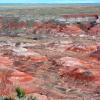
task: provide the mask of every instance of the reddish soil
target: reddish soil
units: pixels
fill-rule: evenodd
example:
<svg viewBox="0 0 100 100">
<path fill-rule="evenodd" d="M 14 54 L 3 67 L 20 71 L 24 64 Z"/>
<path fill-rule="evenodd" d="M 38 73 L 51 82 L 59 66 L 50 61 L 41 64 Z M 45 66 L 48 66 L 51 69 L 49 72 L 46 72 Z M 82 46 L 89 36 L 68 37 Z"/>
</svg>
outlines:
<svg viewBox="0 0 100 100">
<path fill-rule="evenodd" d="M 100 100 L 100 29 L 100 25 L 98 24 L 88 28 L 87 32 L 77 24 L 69 25 L 61 24 L 57 24 L 54 22 L 49 22 L 41 23 L 37 22 L 39 23 L 34 23 L 32 30 L 34 30 L 34 35 L 38 34 L 39 37 L 42 33 L 48 38 L 46 38 L 33 40 L 32 38 L 20 37 L 8 37 L 6 36 L 0 37 L 1 40 L 0 45 L 0 94 L 1 96 L 6 95 L 16 95 L 15 92 L 16 87 L 22 87 L 25 91 L 27 95 L 35 95 L 37 98 L 37 100 Z M 11 22 L 9 26 L 9 28 L 14 29 L 19 27 L 15 27 L 16 23 Z M 19 26 L 26 27 L 26 25 L 23 21 Z M 0 23 L 0 29 L 2 25 Z M 20 42 L 22 44 L 19 44 L 19 40 Z M 25 30 L 28 31 L 28 28 Z M 49 34 L 50 36 L 47 35 Z"/>
</svg>

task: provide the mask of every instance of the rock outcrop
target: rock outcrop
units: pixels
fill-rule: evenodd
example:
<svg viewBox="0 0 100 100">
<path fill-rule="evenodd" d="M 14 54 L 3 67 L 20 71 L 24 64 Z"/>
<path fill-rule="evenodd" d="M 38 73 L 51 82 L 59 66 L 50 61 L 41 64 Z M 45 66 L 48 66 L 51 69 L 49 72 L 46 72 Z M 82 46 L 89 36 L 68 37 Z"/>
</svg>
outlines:
<svg viewBox="0 0 100 100">
<path fill-rule="evenodd" d="M 89 33 L 91 35 L 100 35 L 100 24 L 98 24 L 90 28 Z"/>
<path fill-rule="evenodd" d="M 84 33 L 92 35 L 99 35 L 100 32 L 99 27 L 99 15 L 97 14 L 78 14 L 80 15 L 76 14 L 78 15 L 63 15 L 57 19 L 50 19 L 42 21 L 40 20 L 35 20 L 31 22 L 32 21 L 20 21 L 20 19 L 19 18 L 15 18 L 11 17 L 12 18 L 7 17 L 9 18 L 1 17 L 0 20 L 0 34 L 1 34 L 5 35 L 3 34 L 7 31 L 9 31 L 9 34 L 7 35 L 14 34 L 18 34 L 20 32 L 24 34 L 31 33 L 31 34 L 35 33 L 36 34 L 41 33 L 58 34 L 56 33 L 65 34 L 73 34 L 77 33 L 79 34 Z M 26 33 L 23 32 L 25 31 Z"/>
</svg>

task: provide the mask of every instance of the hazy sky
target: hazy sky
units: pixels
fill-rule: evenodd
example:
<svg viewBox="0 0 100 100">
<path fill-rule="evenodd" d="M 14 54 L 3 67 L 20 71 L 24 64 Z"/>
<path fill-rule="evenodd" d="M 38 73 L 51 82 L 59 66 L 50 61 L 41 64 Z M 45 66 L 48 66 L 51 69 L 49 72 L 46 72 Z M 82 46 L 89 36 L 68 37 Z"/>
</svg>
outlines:
<svg viewBox="0 0 100 100">
<path fill-rule="evenodd" d="M 0 0 L 0 3 L 96 3 L 100 2 L 100 0 Z"/>
</svg>

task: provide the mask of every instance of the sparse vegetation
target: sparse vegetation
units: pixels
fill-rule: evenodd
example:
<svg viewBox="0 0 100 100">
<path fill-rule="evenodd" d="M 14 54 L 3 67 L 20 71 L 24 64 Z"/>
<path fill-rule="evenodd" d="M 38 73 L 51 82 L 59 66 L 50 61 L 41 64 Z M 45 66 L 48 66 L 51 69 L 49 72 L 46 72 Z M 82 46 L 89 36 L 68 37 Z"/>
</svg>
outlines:
<svg viewBox="0 0 100 100">
<path fill-rule="evenodd" d="M 11 97 L 7 97 L 3 100 L 15 100 L 15 99 Z"/>
<path fill-rule="evenodd" d="M 26 96 L 24 89 L 23 89 L 19 87 L 17 87 L 16 90 L 17 96 L 14 97 L 16 98 L 9 96 L 2 96 L 1 95 L 0 100 L 36 100 L 36 97 L 31 95 L 32 96 Z"/>
<path fill-rule="evenodd" d="M 25 96 L 25 92 L 22 88 L 18 87 L 16 89 L 17 95 L 19 98 L 23 98 Z"/>
<path fill-rule="evenodd" d="M 35 96 L 31 96 L 30 99 L 32 100 L 36 100 L 36 97 Z"/>
</svg>

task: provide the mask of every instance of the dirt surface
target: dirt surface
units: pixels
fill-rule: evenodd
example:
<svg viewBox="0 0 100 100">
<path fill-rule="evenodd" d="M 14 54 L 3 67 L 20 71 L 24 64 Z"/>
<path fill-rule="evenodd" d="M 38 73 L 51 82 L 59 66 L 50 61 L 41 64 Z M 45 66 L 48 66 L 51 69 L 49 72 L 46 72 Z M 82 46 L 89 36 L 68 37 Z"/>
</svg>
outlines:
<svg viewBox="0 0 100 100">
<path fill-rule="evenodd" d="M 0 95 L 12 95 L 12 91 L 18 86 L 20 86 L 24 88 L 27 94 L 36 93 L 41 94 L 46 96 L 46 100 L 80 100 L 84 99 L 89 100 L 99 100 L 100 98 L 100 88 L 99 90 L 100 84 L 100 74 L 99 76 L 100 70 L 100 57 L 99 50 L 99 42 L 91 36 L 86 37 L 74 36 L 71 37 L 69 36 L 65 37 L 57 37 L 53 38 L 49 37 L 51 39 L 45 40 L 47 39 L 39 40 L 35 40 L 23 38 L 27 40 L 23 42 L 19 37 L 14 38 L 10 37 L 0 37 L 1 41 L 0 44 L 1 49 L 0 50 L 0 80 L 1 84 L 0 88 Z M 15 44 L 18 42 L 21 42 L 20 46 Z M 94 52 L 95 52 L 98 51 L 98 54 L 95 55 Z M 14 91 L 13 94 L 14 96 Z"/>
<path fill-rule="evenodd" d="M 66 6 L 68 7 L 57 7 L 52 8 L 52 7 L 46 9 L 42 7 L 41 9 L 36 7 L 34 9 L 28 8 L 27 9 L 23 8 L 16 8 L 12 7 L 10 8 L 3 7 L 6 9 L 0 9 L 0 14 L 2 15 L 0 18 L 0 96 L 7 96 L 16 97 L 15 91 L 18 86 L 24 89 L 27 96 L 32 95 L 36 96 L 36 100 L 100 100 L 100 17 L 100 7 L 85 7 L 87 6 L 81 7 L 79 6 L 75 9 L 74 5 L 73 7 Z M 81 19 L 79 23 L 77 18 Z M 51 16 L 55 18 L 53 20 Z M 45 14 L 46 16 L 47 19 L 45 19 Z M 72 17 L 71 22 L 69 21 Z M 24 100 L 28 100 L 27 98 Z M 61 19 L 66 18 L 63 20 Z M 59 16 L 59 18 L 56 17 Z M 42 15 L 42 20 L 41 18 Z"/>
</svg>

